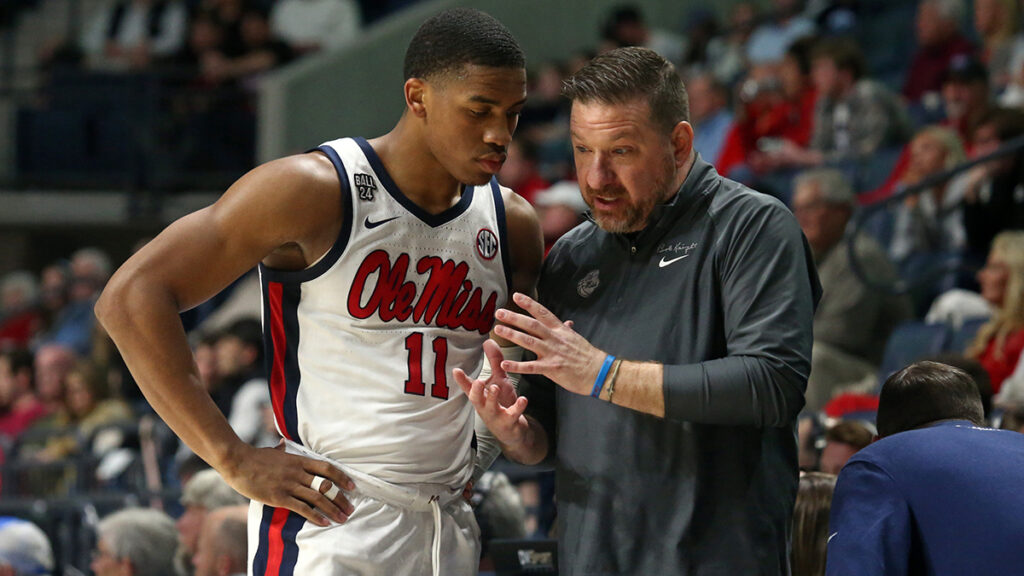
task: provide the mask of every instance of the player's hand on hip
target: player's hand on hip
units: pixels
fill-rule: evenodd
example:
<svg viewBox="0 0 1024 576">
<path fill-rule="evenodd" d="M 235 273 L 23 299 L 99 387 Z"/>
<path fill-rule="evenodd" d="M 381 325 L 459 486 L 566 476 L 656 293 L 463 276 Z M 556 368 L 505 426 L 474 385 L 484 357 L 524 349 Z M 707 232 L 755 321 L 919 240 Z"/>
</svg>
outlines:
<svg viewBox="0 0 1024 576">
<path fill-rule="evenodd" d="M 533 352 L 538 357 L 531 361 L 502 361 L 500 366 L 503 371 L 524 374 L 541 374 L 568 390 L 580 394 L 589 394 L 607 354 L 592 345 L 583 337 L 573 330 L 571 322 L 563 322 L 550 311 L 535 300 L 521 293 L 515 293 L 512 300 L 530 316 L 501 309 L 496 312 L 496 318 L 505 324 L 495 326 L 495 334 Z"/>
<path fill-rule="evenodd" d="M 507 373 L 501 366 L 503 358 L 498 344 L 492 340 L 488 340 L 483 343 L 484 352 L 492 368 L 492 375 L 486 380 L 473 380 L 460 368 L 453 369 L 453 378 L 466 395 L 487 427 L 502 444 L 515 444 L 521 441 L 528 425 L 524 413 L 527 403 L 527 398 L 518 396 L 514 384 L 507 378 Z"/>
<path fill-rule="evenodd" d="M 316 525 L 327 526 L 330 519 L 341 524 L 346 521 L 354 509 L 342 490 L 353 490 L 354 484 L 343 472 L 328 462 L 286 453 L 283 442 L 275 448 L 249 448 L 238 460 L 232 471 L 224 474 L 225 480 L 237 491 L 248 498 L 271 506 L 288 509 L 297 513 Z"/>
</svg>

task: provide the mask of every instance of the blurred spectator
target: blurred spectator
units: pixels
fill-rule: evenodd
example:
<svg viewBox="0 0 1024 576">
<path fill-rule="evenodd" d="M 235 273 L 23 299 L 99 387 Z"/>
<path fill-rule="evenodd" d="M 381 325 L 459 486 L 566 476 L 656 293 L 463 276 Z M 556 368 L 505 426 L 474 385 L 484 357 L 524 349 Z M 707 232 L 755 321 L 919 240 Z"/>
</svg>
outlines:
<svg viewBox="0 0 1024 576">
<path fill-rule="evenodd" d="M 877 416 L 879 439 L 853 456 L 839 475 L 833 497 L 826 573 L 830 575 L 893 574 L 1014 574 L 1024 562 L 1024 547 L 1019 546 L 1019 534 L 1024 532 L 1024 498 L 1019 488 L 1024 482 L 1024 437 L 1017 433 L 986 429 L 976 386 L 964 371 L 933 362 L 918 362 L 892 375 L 882 388 Z"/>
<path fill-rule="evenodd" d="M 69 347 L 79 355 L 89 356 L 95 320 L 93 310 L 95 301 L 110 275 L 111 265 L 109 258 L 104 252 L 96 248 L 82 248 L 73 254 L 70 261 L 70 286 L 68 290 L 69 302 L 58 315 L 50 331 L 41 336 L 41 342 L 62 344 Z"/>
<path fill-rule="evenodd" d="M 4 516 L 0 518 L 0 576 L 11 576 L 50 575 L 54 569 L 55 565 L 51 544 L 45 533 L 33 523 L 19 518 Z"/>
<path fill-rule="evenodd" d="M 528 139 L 513 139 L 507 148 L 507 157 L 497 176 L 500 183 L 514 191 L 532 204 L 537 191 L 547 188 L 549 185 L 540 174 L 538 168 L 538 154 L 536 146 Z"/>
<path fill-rule="evenodd" d="M 95 69 L 122 71 L 127 70 L 136 71 L 148 69 L 153 59 L 174 54 L 182 45 L 186 36 L 187 14 L 184 4 L 177 0 L 115 0 L 102 8 L 90 21 L 81 40 L 82 49 L 90 66 Z"/>
<path fill-rule="evenodd" d="M 991 103 L 988 71 L 983 64 L 970 56 L 962 55 L 953 58 L 942 86 L 942 93 L 945 118 L 943 125 L 953 128 L 964 142 L 965 148 L 969 153 L 973 144 L 973 133 L 977 126 L 979 119 L 991 109 Z"/>
<path fill-rule="evenodd" d="M 196 553 L 193 559 L 195 569 L 194 576 L 240 576 L 246 574 L 247 564 L 247 526 L 248 506 L 242 505 L 222 508 L 210 512 L 203 523 L 200 537 L 198 541 Z"/>
<path fill-rule="evenodd" d="M 993 393 L 997 395 L 997 399 L 1005 399 L 1007 395 L 999 396 L 1002 384 L 1018 365 L 1024 345 L 1024 231 L 1004 231 L 994 238 L 985 268 L 978 272 L 978 281 L 981 287 L 981 295 L 995 310 L 993 317 L 979 328 L 977 335 L 966 352 L 967 356 L 978 360 L 989 374 Z"/>
<path fill-rule="evenodd" d="M 474 486 L 471 500 L 476 518 L 480 528 L 480 539 L 482 547 L 480 567 L 480 572 L 493 571 L 494 567 L 489 548 L 490 541 L 494 539 L 521 539 L 526 537 L 525 521 L 526 513 L 519 493 L 504 473 L 491 470 L 485 473 Z"/>
<path fill-rule="evenodd" d="M 707 65 L 709 61 L 709 48 L 720 34 L 719 24 L 715 12 L 711 9 L 703 7 L 695 7 L 688 12 L 686 30 L 687 43 L 681 64 L 680 71 L 684 76 L 688 73 L 707 69 Z"/>
<path fill-rule="evenodd" d="M 825 39 L 813 49 L 812 75 L 818 96 L 813 123 L 813 131 L 809 148 L 803 150 L 793 143 L 784 140 L 777 151 L 769 155 L 775 167 L 802 166 L 815 166 L 826 162 L 834 163 L 868 158 L 883 147 L 898 144 L 905 138 L 909 129 L 909 123 L 898 96 L 881 84 L 866 77 L 866 63 L 859 47 L 849 39 Z"/>
<path fill-rule="evenodd" d="M 826 554 L 826 545 L 829 535 L 829 517 L 833 492 L 836 479 L 834 475 L 815 472 L 801 473 L 793 514 L 791 568 L 792 576 L 823 576 L 825 572 Z"/>
<path fill-rule="evenodd" d="M 1024 31 L 1016 36 L 1007 70 L 1002 74 L 998 71 L 992 71 L 996 77 L 1005 76 L 1008 84 L 999 99 L 1000 104 L 1007 107 L 1024 107 Z"/>
<path fill-rule="evenodd" d="M 954 129 L 961 139 L 966 153 L 972 153 L 974 132 L 978 122 L 992 107 L 988 79 L 988 73 L 983 65 L 974 58 L 964 55 L 960 55 L 952 58 L 949 70 L 942 85 L 942 112 L 944 116 L 941 120 L 940 125 Z M 900 185 L 910 165 L 911 153 L 911 145 L 904 146 L 896 163 L 886 180 L 880 187 L 859 197 L 862 204 L 869 204 L 888 197 L 896 187 Z M 930 112 L 919 113 L 917 120 L 927 121 L 936 114 Z"/>
<path fill-rule="evenodd" d="M 824 293 L 814 316 L 814 341 L 812 351 L 812 366 L 806 392 L 805 411 L 819 411 L 837 393 L 859 391 L 864 387 L 873 388 L 886 341 L 893 328 L 912 316 L 909 301 L 904 297 L 888 294 L 866 286 L 853 271 L 848 250 L 846 232 L 856 201 L 850 183 L 837 169 L 817 169 L 800 174 L 796 179 L 793 211 L 812 250 Z M 895 273 L 882 247 L 867 234 L 857 236 L 855 248 L 861 267 L 877 281 L 887 282 L 895 279 Z"/>
<path fill-rule="evenodd" d="M 1011 431 L 1024 434 L 1024 406 L 1019 405 L 1015 405 L 1006 408 L 1001 418 L 999 428 L 1003 430 Z"/>
<path fill-rule="evenodd" d="M 712 39 L 708 42 L 707 53 L 707 68 L 722 83 L 730 86 L 739 79 L 747 68 L 746 53 L 746 47 L 754 28 L 757 17 L 756 5 L 752 2 L 737 2 L 731 9 L 729 19 L 729 26 L 723 35 Z"/>
<path fill-rule="evenodd" d="M 221 46 L 220 50 L 227 57 L 231 58 L 239 56 L 245 52 L 245 47 L 242 37 L 242 20 L 244 12 L 250 4 L 247 0 L 200 0 L 198 11 L 203 12 L 209 12 L 214 16 L 218 27 L 222 30 Z"/>
<path fill-rule="evenodd" d="M 583 221 L 583 214 L 589 209 L 582 197 L 578 183 L 573 181 L 559 181 L 546 190 L 538 192 L 535 198 L 535 203 L 545 244 L 545 255 L 558 239 Z"/>
<path fill-rule="evenodd" d="M 201 73 L 203 78 L 214 84 L 233 81 L 251 80 L 260 74 L 290 61 L 294 56 L 294 51 L 284 42 L 276 38 L 272 34 L 268 17 L 263 11 L 246 9 L 241 16 L 240 29 L 243 53 L 233 57 L 229 54 L 215 51 L 206 53 L 201 60 Z"/>
<path fill-rule="evenodd" d="M 779 89 L 775 90 L 766 85 L 744 83 L 740 96 L 740 103 L 734 125 L 727 137 L 716 168 L 723 174 L 733 179 L 748 181 L 754 179 L 749 170 L 761 173 L 775 168 L 767 157 L 785 140 L 799 147 L 807 146 L 811 138 L 816 98 L 816 91 L 810 80 L 812 38 L 804 38 L 793 43 L 787 50 L 779 69 Z"/>
<path fill-rule="evenodd" d="M 710 164 L 717 165 L 727 136 L 732 124 L 733 116 L 728 107 L 728 97 L 727 88 L 715 79 L 712 74 L 700 73 L 689 78 L 686 83 L 690 109 L 690 121 L 697 136 L 694 141 L 694 147 L 704 160 Z"/>
<path fill-rule="evenodd" d="M 196 84 L 200 76 L 202 62 L 207 54 L 224 51 L 225 31 L 214 12 L 207 10 L 197 10 L 190 17 L 186 42 L 178 51 L 160 60 L 159 64 L 170 77 L 168 81 L 174 86 L 187 86 Z M 187 93 L 180 96 L 175 95 L 175 99 L 188 98 Z M 186 103 L 175 101 L 174 106 L 179 107 Z"/>
<path fill-rule="evenodd" d="M 0 435 L 13 439 L 47 413 L 47 409 L 36 397 L 33 386 L 33 355 L 27 350 L 19 349 L 0 351 Z"/>
<path fill-rule="evenodd" d="M 265 430 L 263 414 L 264 408 L 270 405 L 269 387 L 264 374 L 263 355 L 263 333 L 260 321 L 252 318 L 244 318 L 234 322 L 219 335 L 214 346 L 219 382 L 211 391 L 211 396 L 227 417 L 232 428 L 243 441 L 256 445 L 273 444 L 277 439 L 271 441 L 264 437 Z"/>
<path fill-rule="evenodd" d="M 768 19 L 755 28 L 746 46 L 747 61 L 755 65 L 780 62 L 790 44 L 798 39 L 815 33 L 815 24 L 803 16 L 802 11 L 801 0 L 773 0 L 772 4 L 773 10 Z"/>
<path fill-rule="evenodd" d="M 856 32 L 859 21 L 859 16 L 861 9 L 861 0 L 823 0 L 817 4 L 825 4 L 818 9 L 814 11 L 814 19 L 820 33 L 824 36 L 837 36 L 850 35 Z"/>
<path fill-rule="evenodd" d="M 172 519 L 164 513 L 155 509 L 131 508 L 113 513 L 101 520 L 98 526 L 98 540 L 90 567 L 96 576 L 175 576 L 172 559 L 177 545 L 177 533 Z"/>
<path fill-rule="evenodd" d="M 907 71 L 902 93 L 912 103 L 917 103 L 928 94 L 938 92 L 952 60 L 956 55 L 973 55 L 976 47 L 961 33 L 960 27 L 965 15 L 965 8 L 963 0 L 922 0 L 918 6 L 915 29 L 918 48 Z"/>
<path fill-rule="evenodd" d="M 926 190 L 908 196 L 896 211 L 890 255 L 899 264 L 904 275 L 911 277 L 925 270 L 928 263 L 934 262 L 935 257 L 958 253 L 966 242 L 962 212 L 959 207 L 964 195 L 964 177 L 955 177 Z M 932 125 L 920 131 L 910 143 L 910 162 L 900 184 L 905 188 L 915 186 L 927 178 L 937 175 L 962 163 L 966 158 L 960 139 L 952 129 Z"/>
<path fill-rule="evenodd" d="M 176 523 L 180 545 L 175 555 L 175 562 L 180 574 L 193 574 L 195 555 L 200 545 L 200 537 L 204 523 L 210 512 L 222 508 L 246 504 L 247 500 L 228 485 L 215 470 L 208 468 L 194 474 L 184 485 L 180 502 L 184 507 L 184 512 Z"/>
<path fill-rule="evenodd" d="M 34 275 L 26 271 L 15 271 L 4 275 L 0 283 L 0 350 L 10 347 L 27 347 L 32 339 L 42 326 L 42 319 L 37 309 L 38 291 L 38 284 Z"/>
<path fill-rule="evenodd" d="M 54 420 L 54 425 L 65 430 L 65 434 L 51 437 L 42 450 L 35 454 L 35 459 L 44 462 L 56 461 L 78 454 L 83 442 L 90 439 L 93 432 L 106 425 L 132 423 L 135 419 L 130 407 L 118 398 L 111 398 L 103 376 L 94 365 L 86 361 L 80 361 L 68 373 L 65 380 L 65 400 L 62 409 L 58 411 Z M 92 450 L 94 446 L 83 446 L 87 450 Z M 97 448 L 100 452 L 110 447 Z"/>
<path fill-rule="evenodd" d="M 274 5 L 270 16 L 271 30 L 276 37 L 287 43 L 299 54 L 332 48 L 348 43 L 358 36 L 361 26 L 361 15 L 358 5 L 352 0 L 278 0 Z"/>
<path fill-rule="evenodd" d="M 1007 85 L 1010 79 L 1009 72 L 1010 64 L 1013 54 L 1013 44 L 1019 25 L 1018 0 L 974 0 L 974 27 L 981 40 L 980 58 L 987 68 L 992 72 L 991 85 L 995 92 L 1001 92 Z"/>
<path fill-rule="evenodd" d="M 678 67 L 682 65 L 687 39 L 666 29 L 648 27 L 640 7 L 633 4 L 623 4 L 614 8 L 608 16 L 603 27 L 602 36 L 606 49 L 630 46 L 640 46 L 650 48 Z"/>
<path fill-rule="evenodd" d="M 1018 151 L 972 168 L 966 177 L 963 212 L 968 254 L 972 260 L 980 261 L 988 254 L 992 240 L 999 232 L 1010 229 L 1024 229 L 1024 151 Z M 979 157 L 995 152 L 1000 146 L 1024 134 L 1024 111 L 1010 109 L 991 109 L 980 118 L 974 131 L 974 145 L 972 156 Z"/>
<path fill-rule="evenodd" d="M 35 384 L 36 396 L 44 405 L 49 413 L 55 414 L 61 410 L 63 406 L 66 375 L 71 371 L 78 359 L 77 355 L 68 347 L 58 344 L 46 344 L 37 349 L 35 355 Z"/>
<path fill-rule="evenodd" d="M 856 453 L 870 444 L 874 439 L 874 431 L 868 428 L 863 422 L 855 420 L 842 420 L 826 430 L 825 437 L 825 445 L 822 451 L 820 462 L 820 470 L 826 474 L 837 475 L 850 458 Z"/>
<path fill-rule="evenodd" d="M 49 333 L 57 322 L 61 313 L 68 302 L 69 276 L 67 266 L 62 263 L 54 263 L 44 268 L 40 275 L 39 308 L 42 320 L 42 325 L 41 329 L 43 333 Z"/>
</svg>

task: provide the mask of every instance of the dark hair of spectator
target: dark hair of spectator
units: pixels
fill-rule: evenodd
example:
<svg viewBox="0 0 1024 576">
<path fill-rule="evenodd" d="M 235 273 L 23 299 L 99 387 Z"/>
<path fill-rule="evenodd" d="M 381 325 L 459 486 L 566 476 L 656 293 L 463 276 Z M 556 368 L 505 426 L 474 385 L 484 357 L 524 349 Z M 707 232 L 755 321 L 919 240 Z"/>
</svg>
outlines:
<svg viewBox="0 0 1024 576">
<path fill-rule="evenodd" d="M 424 22 L 411 40 L 405 55 L 404 68 L 404 78 L 430 79 L 442 74 L 460 71 L 466 64 L 497 68 L 525 68 L 525 56 L 517 41 L 506 27 L 493 17 L 481 11 L 465 8 L 457 8 L 442 12 Z"/>
<path fill-rule="evenodd" d="M 1011 108 L 1004 108 L 994 107 L 982 114 L 975 126 L 975 128 L 986 125 L 995 125 L 997 137 L 1004 143 L 1017 137 L 1024 134 L 1024 111 Z"/>
<path fill-rule="evenodd" d="M 262 326 L 260 321 L 252 318 L 242 318 L 235 321 L 225 328 L 219 337 L 234 337 L 241 341 L 244 345 L 254 347 L 258 353 L 256 364 L 262 362 L 264 347 Z"/>
<path fill-rule="evenodd" d="M 609 51 L 597 56 L 563 83 L 563 95 L 571 100 L 583 103 L 621 104 L 644 98 L 650 107 L 652 122 L 669 132 L 680 122 L 689 120 L 688 96 L 683 83 L 672 64 L 652 50 L 640 47 L 626 47 Z"/>
<path fill-rule="evenodd" d="M 810 74 L 811 70 L 811 66 L 812 54 L 816 45 L 819 41 L 815 36 L 805 36 L 793 42 L 786 50 L 785 54 L 793 59 L 796 63 L 802 75 L 806 76 Z"/>
<path fill-rule="evenodd" d="M 979 426 L 984 426 L 983 407 L 976 382 L 966 372 L 948 365 L 929 361 L 923 361 L 912 364 L 888 377 L 881 391 L 877 416 L 877 426 L 880 438 L 921 427 L 928 424 L 945 420 L 967 420 Z"/>
<path fill-rule="evenodd" d="M 28 350 L 20 348 L 15 348 L 0 352 L 0 356 L 8 358 L 9 368 L 12 375 L 16 375 L 23 371 L 27 371 L 31 379 L 34 375 L 34 355 Z"/>
<path fill-rule="evenodd" d="M 826 441 L 835 442 L 849 445 L 859 450 L 864 448 L 870 444 L 874 438 L 873 432 L 860 422 L 853 420 L 843 420 L 828 428 L 825 434 Z"/>
<path fill-rule="evenodd" d="M 792 521 L 792 544 L 791 567 L 793 576 L 823 576 L 825 572 L 829 518 L 836 477 L 832 475 L 819 472 L 808 472 L 800 477 Z"/>
<path fill-rule="evenodd" d="M 828 38 L 822 40 L 815 45 L 812 55 L 812 59 L 824 58 L 833 61 L 839 70 L 849 72 L 855 82 L 867 74 L 867 64 L 862 51 L 854 41 L 844 38 Z"/>
</svg>

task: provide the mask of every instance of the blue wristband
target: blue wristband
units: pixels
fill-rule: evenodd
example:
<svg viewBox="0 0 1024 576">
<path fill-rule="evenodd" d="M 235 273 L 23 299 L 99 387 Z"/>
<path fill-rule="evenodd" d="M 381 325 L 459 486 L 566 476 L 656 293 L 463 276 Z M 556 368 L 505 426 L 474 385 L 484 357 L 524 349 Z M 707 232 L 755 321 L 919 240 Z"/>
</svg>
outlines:
<svg viewBox="0 0 1024 576">
<path fill-rule="evenodd" d="M 595 398 L 599 397 L 609 370 L 615 359 L 615 356 L 608 354 L 605 359 L 593 386 L 592 391 L 590 395 Z"/>
</svg>

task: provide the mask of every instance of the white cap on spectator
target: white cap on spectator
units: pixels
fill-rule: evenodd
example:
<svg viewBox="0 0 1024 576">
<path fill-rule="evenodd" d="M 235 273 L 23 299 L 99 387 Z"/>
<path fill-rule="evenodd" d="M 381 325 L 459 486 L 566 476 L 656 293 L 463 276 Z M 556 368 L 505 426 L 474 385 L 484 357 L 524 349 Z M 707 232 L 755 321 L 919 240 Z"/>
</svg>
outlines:
<svg viewBox="0 0 1024 576">
<path fill-rule="evenodd" d="M 50 574 L 54 566 L 53 554 L 49 540 L 43 531 L 31 522 L 16 517 L 0 517 L 0 565 L 6 564 L 15 570 L 17 574 Z"/>
<path fill-rule="evenodd" d="M 560 205 L 568 207 L 579 213 L 583 213 L 587 211 L 588 207 L 582 197 L 578 183 L 573 181 L 563 180 L 554 184 L 549 188 L 544 190 L 538 191 L 534 197 L 534 204 L 539 207 L 546 207 L 556 205 Z"/>
</svg>

